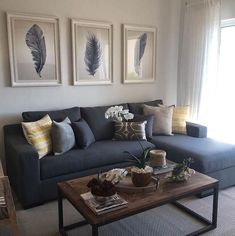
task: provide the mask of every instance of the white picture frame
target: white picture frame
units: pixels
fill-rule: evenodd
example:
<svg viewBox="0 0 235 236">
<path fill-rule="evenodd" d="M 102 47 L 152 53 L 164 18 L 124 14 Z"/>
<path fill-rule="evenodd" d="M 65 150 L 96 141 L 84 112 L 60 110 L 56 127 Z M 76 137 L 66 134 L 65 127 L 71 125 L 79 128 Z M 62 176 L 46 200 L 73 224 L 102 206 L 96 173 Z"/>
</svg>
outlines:
<svg viewBox="0 0 235 236">
<path fill-rule="evenodd" d="M 13 87 L 32 86 L 54 86 L 61 85 L 61 70 L 60 47 L 60 40 L 59 18 L 52 16 L 32 15 L 23 13 L 7 12 L 7 22 L 8 36 L 9 52 L 11 76 L 11 84 Z"/>
<path fill-rule="evenodd" d="M 123 79 L 123 83 L 127 84 L 130 83 L 153 83 L 156 79 L 156 46 L 157 28 L 149 26 L 142 26 L 126 24 L 123 24 Z"/>
<path fill-rule="evenodd" d="M 112 23 L 108 22 L 102 22 L 90 20 L 75 19 L 71 19 L 72 44 L 73 64 L 73 85 L 109 85 L 113 83 L 113 27 Z"/>
</svg>

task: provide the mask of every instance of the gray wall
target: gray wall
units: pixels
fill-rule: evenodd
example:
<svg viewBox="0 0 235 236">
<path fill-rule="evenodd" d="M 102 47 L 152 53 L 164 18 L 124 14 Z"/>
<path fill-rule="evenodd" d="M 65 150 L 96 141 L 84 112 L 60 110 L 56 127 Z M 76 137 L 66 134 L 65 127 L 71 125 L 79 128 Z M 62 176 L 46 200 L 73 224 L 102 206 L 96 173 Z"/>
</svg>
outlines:
<svg viewBox="0 0 235 236">
<path fill-rule="evenodd" d="M 179 28 L 180 20 L 181 0 L 88 0 L 1 0 L 0 3 L 0 131 L 0 156 L 3 156 L 3 145 L 2 127 L 6 124 L 17 122 L 21 120 L 21 112 L 28 110 L 53 109 L 75 106 L 88 106 L 108 104 L 130 101 L 141 101 L 158 98 L 163 98 L 166 104 L 176 103 L 177 72 Z M 61 28 L 61 49 L 62 73 L 63 85 L 59 87 L 36 87 L 14 88 L 10 87 L 10 73 L 7 36 L 6 19 L 5 11 L 15 11 L 29 13 L 36 13 L 48 15 L 55 15 L 60 18 Z M 114 27 L 113 38 L 113 62 L 114 84 L 109 86 L 72 86 L 72 69 L 71 46 L 70 17 L 107 21 L 111 21 Z M 121 83 L 122 76 L 121 41 L 121 23 L 150 25 L 158 27 L 157 46 L 156 75 L 157 79 L 155 83 L 151 84 L 131 84 L 125 85 Z"/>
<path fill-rule="evenodd" d="M 221 18 L 224 19 L 235 18 L 235 0 L 221 0 Z"/>
</svg>

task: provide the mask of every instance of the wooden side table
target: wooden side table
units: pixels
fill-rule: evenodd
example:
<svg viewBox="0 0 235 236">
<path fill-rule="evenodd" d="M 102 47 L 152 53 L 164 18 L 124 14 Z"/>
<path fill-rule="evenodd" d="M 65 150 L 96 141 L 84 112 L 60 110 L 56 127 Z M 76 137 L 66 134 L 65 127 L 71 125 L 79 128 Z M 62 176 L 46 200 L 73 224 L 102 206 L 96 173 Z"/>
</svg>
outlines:
<svg viewBox="0 0 235 236">
<path fill-rule="evenodd" d="M 0 177 L 4 176 L 4 174 L 1 161 L 0 159 Z"/>
<path fill-rule="evenodd" d="M 3 175 L 3 172 L 2 167 L 0 162 L 0 227 L 3 226 L 9 225 L 14 236 L 18 236 L 20 235 L 17 223 L 15 208 L 15 207 L 11 191 L 10 183 L 9 182 L 8 177 Z"/>
</svg>

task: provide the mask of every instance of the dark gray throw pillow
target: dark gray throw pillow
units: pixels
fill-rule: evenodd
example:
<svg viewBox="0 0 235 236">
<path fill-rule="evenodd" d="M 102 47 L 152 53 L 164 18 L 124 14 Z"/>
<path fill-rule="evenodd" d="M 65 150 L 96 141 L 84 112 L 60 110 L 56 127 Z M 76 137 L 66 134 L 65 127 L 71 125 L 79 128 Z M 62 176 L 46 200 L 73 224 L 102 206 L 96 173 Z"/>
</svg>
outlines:
<svg viewBox="0 0 235 236">
<path fill-rule="evenodd" d="M 146 137 L 149 139 L 153 138 L 152 137 L 153 130 L 153 126 L 154 116 L 152 115 L 141 115 L 135 114 L 133 119 L 130 121 L 137 122 L 147 121 L 147 123 L 145 127 Z"/>
<path fill-rule="evenodd" d="M 64 121 L 60 122 L 53 121 L 51 134 L 52 140 L 53 151 L 55 155 L 60 155 L 68 151 L 74 147 L 75 143 L 75 138 L 73 130 L 71 126 L 71 122 L 69 118 L 67 117 Z"/>
<path fill-rule="evenodd" d="M 84 149 L 88 148 L 91 144 L 95 142 L 95 138 L 93 133 L 86 121 L 83 119 L 82 119 L 77 122 L 73 122 L 72 125 L 74 132 L 76 140 L 77 146 L 82 148 Z"/>
<path fill-rule="evenodd" d="M 141 122 L 115 122 L 114 125 L 115 131 L 114 136 L 114 140 L 146 140 L 145 126 L 147 122 L 148 121 L 145 121 Z"/>
</svg>

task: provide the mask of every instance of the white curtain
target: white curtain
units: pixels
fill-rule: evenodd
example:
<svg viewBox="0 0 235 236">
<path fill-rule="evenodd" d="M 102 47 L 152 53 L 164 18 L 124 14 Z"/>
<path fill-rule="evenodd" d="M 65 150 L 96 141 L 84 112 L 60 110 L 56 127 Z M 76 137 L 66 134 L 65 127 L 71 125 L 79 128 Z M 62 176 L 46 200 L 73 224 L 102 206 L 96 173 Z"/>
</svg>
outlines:
<svg viewBox="0 0 235 236">
<path fill-rule="evenodd" d="M 220 0 L 187 0 L 185 4 L 184 24 L 181 45 L 179 67 L 179 72 L 177 100 L 179 105 L 190 105 L 190 120 L 193 121 L 202 123 L 207 125 L 210 119 L 209 118 L 213 113 L 215 102 L 215 94 L 217 83 L 217 73 L 219 53 L 220 33 Z"/>
<path fill-rule="evenodd" d="M 219 63 L 218 84 L 216 92 L 216 104 L 215 102 L 216 109 L 214 109 L 214 113 L 210 114 L 209 117 L 210 121 L 208 126 L 209 128 L 209 136 L 213 138 L 223 142 L 235 144 L 235 140 L 234 136 L 235 130 L 235 111 L 234 107 L 235 95 L 235 64 L 234 60 L 235 50 L 235 19 L 223 21 L 221 32 L 220 58 Z"/>
</svg>

